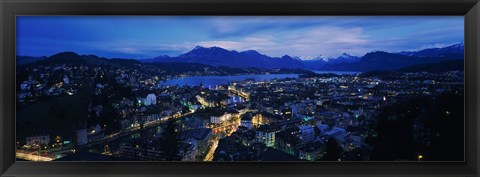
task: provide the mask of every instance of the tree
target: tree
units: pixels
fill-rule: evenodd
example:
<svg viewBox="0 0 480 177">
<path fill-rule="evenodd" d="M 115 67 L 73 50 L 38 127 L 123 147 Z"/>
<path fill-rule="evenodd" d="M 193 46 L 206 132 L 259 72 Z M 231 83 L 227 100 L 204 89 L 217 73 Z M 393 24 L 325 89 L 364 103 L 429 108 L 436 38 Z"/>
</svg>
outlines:
<svg viewBox="0 0 480 177">
<path fill-rule="evenodd" d="M 408 101 L 402 101 L 393 105 L 383 108 L 377 118 L 378 119 L 375 131 L 377 136 L 371 139 L 373 148 L 372 151 L 372 160 L 384 161 L 403 160 L 412 160 L 416 158 L 414 151 L 413 130 L 413 124 L 414 118 L 418 116 L 420 111 L 419 103 L 424 102 L 419 98 L 415 99 L 412 99 Z"/>
<path fill-rule="evenodd" d="M 427 122 L 426 127 L 431 130 L 431 143 L 430 147 L 426 149 L 425 156 L 425 160 L 460 161 L 464 159 L 464 138 L 463 140 L 464 132 L 464 99 L 463 94 L 455 94 L 452 93 L 448 94 L 441 94 L 433 105 L 434 109 L 431 110 L 429 116 L 425 117 Z"/>
<path fill-rule="evenodd" d="M 163 131 L 162 134 L 160 141 L 160 147 L 164 155 L 165 160 L 170 161 L 177 161 L 181 160 L 181 158 L 179 154 L 179 146 L 180 144 L 178 138 L 178 134 L 176 130 L 176 120 L 175 120 L 171 118 L 167 121 Z"/>
<path fill-rule="evenodd" d="M 373 146 L 371 159 L 376 161 L 393 160 L 417 160 L 418 155 L 422 155 L 424 160 L 463 160 L 463 122 L 464 108 L 463 99 L 463 95 L 459 94 L 448 93 L 440 95 L 434 99 L 429 97 L 421 96 L 417 96 L 406 99 L 394 105 L 386 107 L 381 111 L 375 130 L 378 136 L 369 136 L 366 142 Z M 420 135 L 416 140 L 415 135 Z M 415 128 L 416 125 L 422 128 Z"/>
<path fill-rule="evenodd" d="M 327 142 L 326 145 L 326 153 L 323 157 L 323 160 L 330 161 L 338 161 L 338 160 L 342 154 L 343 153 L 343 149 L 339 146 L 337 141 L 335 138 L 331 137 L 330 137 Z"/>
</svg>

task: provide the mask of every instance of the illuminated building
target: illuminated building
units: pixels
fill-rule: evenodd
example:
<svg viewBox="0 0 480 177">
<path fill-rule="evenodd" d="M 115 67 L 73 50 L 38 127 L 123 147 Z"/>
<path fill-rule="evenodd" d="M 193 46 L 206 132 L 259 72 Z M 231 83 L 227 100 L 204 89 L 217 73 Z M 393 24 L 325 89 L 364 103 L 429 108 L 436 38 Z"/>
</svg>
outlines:
<svg viewBox="0 0 480 177">
<path fill-rule="evenodd" d="M 156 105 L 156 98 L 155 94 L 151 93 L 149 94 L 148 94 L 145 100 L 145 101 L 144 105 L 148 106 L 149 105 Z"/>
<path fill-rule="evenodd" d="M 212 135 L 212 129 L 204 128 L 200 128 L 196 129 L 191 129 L 187 131 L 182 132 L 179 136 L 179 139 L 185 142 L 194 142 L 189 139 L 194 139 L 196 142 L 196 147 L 198 151 L 197 152 L 201 154 L 205 154 L 207 152 L 210 142 Z"/>
<path fill-rule="evenodd" d="M 256 135 L 257 141 L 262 143 L 266 145 L 268 147 L 273 147 L 275 144 L 275 133 L 272 128 L 268 125 L 261 125 L 256 131 Z"/>
<path fill-rule="evenodd" d="M 50 142 L 50 135 L 44 135 L 42 136 L 38 136 L 26 137 L 26 145 L 29 146 L 33 147 L 36 146 L 45 146 L 49 144 Z"/>
<path fill-rule="evenodd" d="M 324 153 L 324 149 L 325 145 L 319 142 L 312 142 L 300 148 L 299 149 L 299 153 L 298 157 L 301 159 L 312 161 L 314 161 L 322 158 L 325 152 Z"/>
<path fill-rule="evenodd" d="M 241 121 L 240 125 L 248 128 L 249 129 L 253 128 L 252 127 L 252 121 L 253 117 L 252 117 L 251 113 L 247 113 L 245 114 L 241 117 Z"/>
<path fill-rule="evenodd" d="M 302 141 L 302 143 L 309 142 L 313 141 L 315 137 L 315 133 L 313 127 L 309 126 L 299 126 L 300 132 L 300 137 Z"/>
<path fill-rule="evenodd" d="M 216 124 L 220 124 L 228 120 L 230 120 L 231 116 L 231 114 L 223 112 L 218 112 L 214 113 L 214 114 L 210 116 L 210 122 Z"/>
</svg>

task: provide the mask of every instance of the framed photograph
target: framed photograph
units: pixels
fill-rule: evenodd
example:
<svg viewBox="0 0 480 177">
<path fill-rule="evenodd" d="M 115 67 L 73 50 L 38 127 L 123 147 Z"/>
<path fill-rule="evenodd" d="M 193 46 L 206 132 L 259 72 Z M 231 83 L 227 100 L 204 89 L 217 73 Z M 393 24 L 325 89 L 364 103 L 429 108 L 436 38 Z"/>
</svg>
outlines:
<svg viewBox="0 0 480 177">
<path fill-rule="evenodd" d="M 263 0 L 241 1 L 195 1 L 191 0 L 169 1 L 37 1 L 1 1 L 1 71 L 0 167 L 2 176 L 288 176 L 479 176 L 478 113 L 480 6 L 477 0 L 465 1 L 384 1 L 275 1 Z"/>
</svg>

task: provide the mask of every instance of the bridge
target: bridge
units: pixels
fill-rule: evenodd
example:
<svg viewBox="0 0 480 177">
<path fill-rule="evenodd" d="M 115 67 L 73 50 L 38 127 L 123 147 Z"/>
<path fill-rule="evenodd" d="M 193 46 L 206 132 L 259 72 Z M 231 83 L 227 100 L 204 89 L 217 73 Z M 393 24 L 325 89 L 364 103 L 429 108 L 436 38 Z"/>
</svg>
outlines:
<svg viewBox="0 0 480 177">
<path fill-rule="evenodd" d="M 39 161 L 50 161 L 55 160 L 55 157 L 60 157 L 64 154 L 73 152 L 79 150 L 87 149 L 92 146 L 107 143 L 117 139 L 124 136 L 140 131 L 142 129 L 139 125 L 134 127 L 130 127 L 126 129 L 111 134 L 104 137 L 80 146 L 76 146 L 76 147 L 72 145 L 60 147 L 52 148 L 41 150 L 41 153 L 37 153 L 37 150 L 30 150 L 32 151 L 24 150 L 17 150 L 16 153 L 17 158 L 28 160 Z M 184 114 L 176 116 L 169 116 L 158 120 L 145 123 L 143 129 L 152 128 L 158 126 L 169 119 L 173 118 L 178 119 L 192 114 L 195 112 L 189 112 Z"/>
<path fill-rule="evenodd" d="M 231 93 L 243 98 L 247 101 L 251 100 L 250 99 L 250 95 L 248 93 L 235 89 L 236 88 L 230 89 L 229 87 L 229 90 Z"/>
</svg>

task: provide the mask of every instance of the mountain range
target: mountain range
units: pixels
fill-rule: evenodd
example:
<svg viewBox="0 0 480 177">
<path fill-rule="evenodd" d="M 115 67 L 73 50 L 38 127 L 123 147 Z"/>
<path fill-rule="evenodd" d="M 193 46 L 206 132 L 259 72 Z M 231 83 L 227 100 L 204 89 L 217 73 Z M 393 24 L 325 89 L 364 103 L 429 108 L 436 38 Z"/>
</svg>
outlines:
<svg viewBox="0 0 480 177">
<path fill-rule="evenodd" d="M 299 68 L 315 70 L 356 71 L 387 70 L 396 70 L 401 68 L 419 64 L 434 63 L 449 60 L 463 60 L 464 56 L 464 43 L 456 44 L 440 48 L 431 48 L 415 51 L 405 51 L 393 53 L 378 51 L 370 52 L 361 57 L 351 55 L 345 53 L 337 57 L 331 57 L 325 58 L 321 57 L 311 60 L 302 60 L 297 57 L 293 57 L 286 55 L 279 57 L 271 57 L 253 50 L 240 52 L 232 50 L 228 50 L 218 47 L 213 47 L 207 48 L 199 46 L 188 52 L 177 57 L 161 56 L 143 61 L 148 62 L 171 62 L 198 63 L 216 66 L 225 66 L 245 68 L 251 67 L 270 68 Z"/>
<path fill-rule="evenodd" d="M 219 47 L 212 47 L 208 48 L 197 46 L 194 49 L 186 53 L 180 55 L 176 57 L 172 57 L 163 55 L 150 60 L 146 60 L 146 62 L 171 62 L 194 63 L 198 63 L 210 65 L 215 66 L 224 66 L 246 68 L 254 67 L 265 68 L 305 68 L 304 63 L 300 59 L 291 57 L 287 55 L 280 57 L 270 57 L 266 55 L 260 53 L 254 50 L 249 50 L 241 52 L 227 50 Z"/>
<path fill-rule="evenodd" d="M 331 71 L 368 71 L 397 70 L 402 68 L 421 64 L 438 63 L 449 60 L 464 60 L 464 43 L 459 43 L 454 45 L 438 48 L 431 48 L 415 51 L 405 51 L 392 53 L 381 51 L 370 52 L 361 57 L 351 55 L 345 53 L 337 57 L 327 57 L 329 58 L 318 57 L 312 60 L 303 60 L 298 57 L 294 57 L 287 55 L 280 57 L 271 57 L 253 50 L 249 50 L 240 52 L 233 50 L 228 50 L 218 47 L 211 47 L 209 48 L 197 46 L 190 51 L 175 57 L 164 55 L 149 59 L 138 60 L 139 62 L 150 63 L 192 63 L 208 65 L 217 67 L 224 66 L 234 68 L 263 68 L 270 69 L 275 68 L 298 69 L 320 70 Z M 78 62 L 82 63 L 87 62 L 105 63 L 108 59 L 91 55 L 79 55 L 72 52 L 65 52 L 47 57 L 35 57 L 17 56 L 17 65 L 35 62 L 65 62 L 66 59 L 70 62 Z"/>
<path fill-rule="evenodd" d="M 290 69 L 286 68 L 276 69 L 270 69 L 257 67 L 251 68 L 245 68 L 222 66 L 215 66 L 197 63 L 167 62 L 143 62 L 135 59 L 107 58 L 101 57 L 94 55 L 80 55 L 74 52 L 61 52 L 48 57 L 33 57 L 17 56 L 17 71 L 21 71 L 17 75 L 17 79 L 24 80 L 28 78 L 28 73 L 30 72 L 24 69 L 37 66 L 54 65 L 78 65 L 101 66 L 113 68 L 126 68 L 140 70 L 147 72 L 156 72 L 161 71 L 167 75 L 184 74 L 190 72 L 197 73 L 207 73 L 217 75 L 224 75 L 253 74 L 261 74 L 267 72 L 273 74 L 292 74 L 290 73 L 301 74 L 312 73 L 314 72 L 302 69 Z"/>
</svg>

